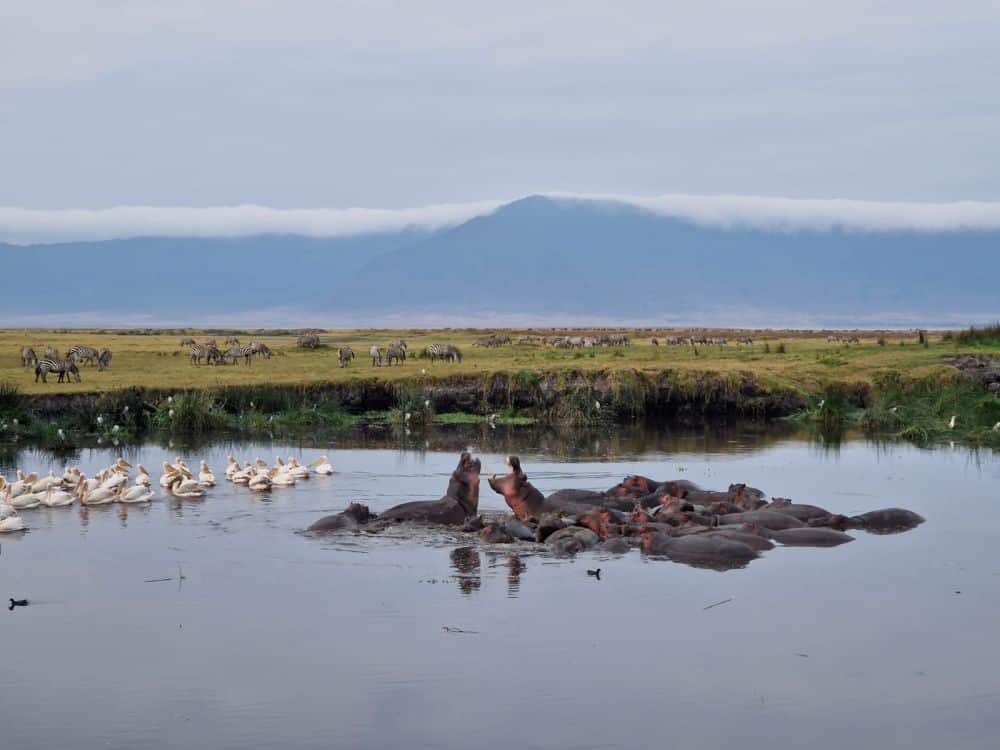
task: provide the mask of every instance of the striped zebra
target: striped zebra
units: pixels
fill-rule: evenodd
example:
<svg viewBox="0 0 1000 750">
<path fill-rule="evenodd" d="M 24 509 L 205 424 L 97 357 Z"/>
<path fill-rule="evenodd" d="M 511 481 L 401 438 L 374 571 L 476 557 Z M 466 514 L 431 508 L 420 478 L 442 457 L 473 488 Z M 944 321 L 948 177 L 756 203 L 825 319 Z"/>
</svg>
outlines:
<svg viewBox="0 0 1000 750">
<path fill-rule="evenodd" d="M 430 358 L 432 362 L 441 359 L 445 361 L 458 362 L 462 362 L 462 356 L 460 350 L 452 344 L 433 344 L 428 346 L 424 349 L 423 356 Z"/>
<path fill-rule="evenodd" d="M 341 346 L 338 351 L 338 356 L 339 366 L 343 368 L 349 365 L 350 361 L 355 358 L 355 354 L 350 346 Z"/>
<path fill-rule="evenodd" d="M 216 347 L 199 344 L 195 344 L 190 347 L 190 360 L 191 364 L 201 364 L 203 359 L 207 365 L 217 363 L 222 359 L 222 354 Z"/>
<path fill-rule="evenodd" d="M 243 358 L 246 365 L 250 365 L 254 353 L 250 345 L 242 345 L 232 347 L 223 354 L 221 358 L 231 360 L 233 364 L 237 364 L 239 359 Z"/>
<path fill-rule="evenodd" d="M 81 382 L 80 374 L 76 364 L 73 360 L 68 360 L 43 358 L 37 362 L 35 369 L 35 382 L 37 383 L 41 377 L 41 382 L 46 383 L 48 374 L 53 373 L 58 373 L 58 383 L 67 382 L 71 382 L 68 376 L 73 375 L 77 383 Z"/>
<path fill-rule="evenodd" d="M 38 358 L 33 348 L 28 346 L 22 346 L 20 353 L 22 367 L 25 367 L 37 364 Z"/>
<path fill-rule="evenodd" d="M 251 351 L 251 355 L 256 356 L 261 356 L 270 359 L 273 353 L 267 345 L 261 342 L 252 342 L 248 345 Z"/>
<path fill-rule="evenodd" d="M 66 359 L 77 362 L 82 365 L 85 364 L 93 364 L 99 356 L 99 351 L 92 347 L 79 345 L 69 348 Z"/>
<path fill-rule="evenodd" d="M 386 361 L 388 366 L 392 366 L 394 361 L 401 365 L 405 362 L 406 356 L 406 348 L 398 345 L 394 343 L 387 347 L 386 354 Z"/>
<path fill-rule="evenodd" d="M 381 348 L 377 345 L 373 345 L 370 349 L 370 356 L 372 360 L 372 366 L 381 366 L 383 357 Z"/>
<path fill-rule="evenodd" d="M 111 350 L 107 348 L 102 348 L 97 358 L 98 371 L 102 371 L 110 367 L 112 356 Z"/>
</svg>

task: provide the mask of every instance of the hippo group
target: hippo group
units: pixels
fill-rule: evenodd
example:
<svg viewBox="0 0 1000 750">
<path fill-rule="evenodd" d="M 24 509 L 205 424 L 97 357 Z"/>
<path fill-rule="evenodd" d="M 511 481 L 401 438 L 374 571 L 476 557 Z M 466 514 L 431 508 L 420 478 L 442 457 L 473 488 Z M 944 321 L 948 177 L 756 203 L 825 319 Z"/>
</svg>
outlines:
<svg viewBox="0 0 1000 750">
<path fill-rule="evenodd" d="M 507 457 L 508 473 L 487 479 L 492 490 L 503 497 L 513 516 L 481 517 L 478 511 L 481 462 L 466 452 L 462 453 L 444 496 L 440 500 L 409 502 L 390 508 L 377 516 L 356 502 L 343 512 L 317 520 L 307 531 L 320 533 L 360 529 L 376 532 L 389 525 L 405 522 L 441 525 L 479 534 L 482 543 L 495 544 L 522 542 L 543 544 L 556 554 L 569 555 L 592 548 L 619 554 L 638 547 L 646 554 L 697 567 L 718 570 L 741 568 L 775 546 L 834 547 L 854 540 L 847 530 L 862 530 L 879 535 L 911 530 L 925 520 L 916 513 L 900 508 L 887 508 L 853 516 L 838 515 L 821 507 L 781 498 L 767 499 L 762 491 L 744 484 L 734 484 L 724 491 L 705 490 L 686 480 L 657 481 L 644 476 L 630 476 L 604 492 L 566 488 L 546 496 L 530 483 L 517 456 Z"/>
</svg>

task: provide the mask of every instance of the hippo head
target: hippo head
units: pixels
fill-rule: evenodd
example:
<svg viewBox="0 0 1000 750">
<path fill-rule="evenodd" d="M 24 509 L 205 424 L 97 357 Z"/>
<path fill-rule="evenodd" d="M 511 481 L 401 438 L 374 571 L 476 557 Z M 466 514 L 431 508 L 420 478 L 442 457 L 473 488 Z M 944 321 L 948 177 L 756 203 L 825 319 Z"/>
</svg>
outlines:
<svg viewBox="0 0 1000 750">
<path fill-rule="evenodd" d="M 458 464 L 451 477 L 446 496 L 454 498 L 462 505 L 468 516 L 474 516 L 478 510 L 479 490 L 481 463 L 479 459 L 474 459 L 470 453 L 462 452 Z"/>
<path fill-rule="evenodd" d="M 511 455 L 506 461 L 511 470 L 508 474 L 499 477 L 495 475 L 488 480 L 491 488 L 497 493 L 503 496 L 506 502 L 518 519 L 523 521 L 536 516 L 541 512 L 544 497 L 528 480 L 526 474 L 522 471 L 519 458 Z"/>
<path fill-rule="evenodd" d="M 609 536 L 610 532 L 611 523 L 613 519 L 612 514 L 606 509 L 601 508 L 592 510 L 578 517 L 577 524 L 591 530 L 601 539 L 605 539 Z"/>
<path fill-rule="evenodd" d="M 631 475 L 626 477 L 623 481 L 609 490 L 607 494 L 614 497 L 638 497 L 650 494 L 656 489 L 658 483 L 646 477 L 635 475 Z"/>
<path fill-rule="evenodd" d="M 374 517 L 366 505 L 359 503 L 351 503 L 344 512 L 344 515 L 348 516 L 360 524 L 366 523 Z"/>
</svg>

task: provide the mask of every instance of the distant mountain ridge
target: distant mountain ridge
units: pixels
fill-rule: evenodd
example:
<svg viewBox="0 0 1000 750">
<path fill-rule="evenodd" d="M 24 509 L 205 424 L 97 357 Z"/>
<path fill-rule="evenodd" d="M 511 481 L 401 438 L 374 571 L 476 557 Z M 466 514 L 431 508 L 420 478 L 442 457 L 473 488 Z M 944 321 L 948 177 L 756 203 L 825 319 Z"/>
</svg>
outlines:
<svg viewBox="0 0 1000 750">
<path fill-rule="evenodd" d="M 17 279 L 0 301 L 0 317 L 5 321 L 40 310 L 31 280 L 46 279 L 46 312 L 57 315 L 99 310 L 109 315 L 141 312 L 164 321 L 199 321 L 199 315 L 253 316 L 254 311 L 284 308 L 287 324 L 298 315 L 329 326 L 428 320 L 451 323 L 613 321 L 725 325 L 797 325 L 798 320 L 830 325 L 959 324 L 1000 316 L 1000 230 L 909 231 L 797 230 L 707 226 L 614 202 L 530 196 L 448 229 L 360 235 L 330 239 L 280 236 L 217 239 L 149 238 L 40 246 L 0 246 L 8 279 Z"/>
</svg>

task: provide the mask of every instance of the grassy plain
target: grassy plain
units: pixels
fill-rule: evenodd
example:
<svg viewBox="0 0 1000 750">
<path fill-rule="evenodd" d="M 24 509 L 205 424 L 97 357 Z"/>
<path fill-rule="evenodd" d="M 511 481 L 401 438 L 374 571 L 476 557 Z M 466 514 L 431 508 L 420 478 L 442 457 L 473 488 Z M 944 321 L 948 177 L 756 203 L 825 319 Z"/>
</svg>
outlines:
<svg viewBox="0 0 1000 750">
<path fill-rule="evenodd" d="M 129 334 L 113 331 L 0 330 L 0 383 L 13 383 L 22 394 L 105 392 L 135 386 L 163 389 L 207 389 L 239 385 L 298 385 L 371 379 L 419 382 L 454 375 L 481 375 L 499 372 L 621 371 L 660 372 L 668 369 L 682 375 L 753 373 L 762 386 L 817 393 L 832 383 L 872 383 L 879 374 L 894 370 L 914 379 L 950 372 L 941 358 L 959 351 L 1000 351 L 1000 347 L 971 347 L 943 340 L 940 334 L 930 334 L 927 347 L 919 344 L 914 333 L 875 333 L 862 335 L 860 344 L 827 343 L 825 332 L 768 331 L 755 333 L 753 346 L 736 346 L 733 331 L 728 346 L 665 346 L 663 338 L 681 333 L 663 330 L 631 332 L 632 346 L 619 348 L 603 347 L 570 350 L 532 344 L 488 348 L 471 346 L 485 332 L 477 330 L 341 330 L 320 334 L 324 345 L 314 351 L 297 348 L 295 333 L 236 333 L 242 342 L 263 341 L 274 351 L 275 357 L 246 365 L 206 366 L 190 365 L 187 349 L 177 345 L 184 334 Z M 35 383 L 32 369 L 20 366 L 19 351 L 27 343 L 41 356 L 46 344 L 63 351 L 76 344 L 110 348 L 114 356 L 110 369 L 99 373 L 95 367 L 84 366 L 80 384 Z M 367 353 L 372 344 L 384 345 L 397 336 L 407 341 L 412 358 L 397 367 L 373 367 Z M 453 343 L 462 350 L 465 359 L 457 365 L 412 357 L 431 343 Z M 337 346 L 349 344 L 358 356 L 347 369 L 338 367 Z M 549 331 L 509 331 L 512 340 L 525 335 L 554 335 Z M 208 335 L 194 331 L 189 335 L 201 342 Z M 662 341 L 658 347 L 651 344 L 652 335 Z M 225 334 L 213 334 L 221 343 Z"/>
</svg>

